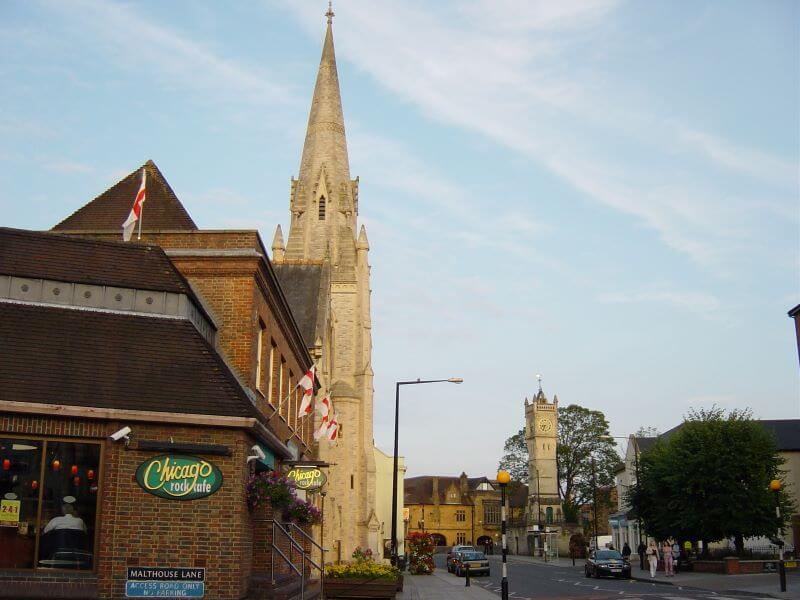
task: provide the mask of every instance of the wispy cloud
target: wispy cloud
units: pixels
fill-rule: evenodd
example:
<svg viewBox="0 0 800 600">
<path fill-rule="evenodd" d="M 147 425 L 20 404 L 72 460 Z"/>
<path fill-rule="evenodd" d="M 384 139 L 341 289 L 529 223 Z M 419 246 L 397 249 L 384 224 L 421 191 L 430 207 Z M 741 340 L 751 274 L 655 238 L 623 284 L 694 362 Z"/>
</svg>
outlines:
<svg viewBox="0 0 800 600">
<path fill-rule="evenodd" d="M 72 22 L 91 35 L 93 43 L 103 46 L 98 56 L 131 70 L 145 73 L 147 77 L 155 77 L 164 85 L 202 91 L 205 99 L 232 101 L 240 104 L 290 103 L 293 98 L 292 90 L 276 82 L 265 69 L 251 65 L 244 65 L 179 31 L 147 18 L 146 14 L 133 5 L 95 0 L 77 0 L 67 3 L 45 0 L 48 10 L 59 11 L 66 22 Z"/>
<path fill-rule="evenodd" d="M 663 243 L 718 273 L 725 273 L 743 244 L 742 233 L 751 227 L 747 207 L 756 202 L 719 188 L 697 161 L 729 171 L 732 178 L 744 174 L 770 186 L 780 185 L 783 205 L 797 198 L 786 194 L 787 185 L 797 194 L 796 167 L 791 160 L 712 135 L 674 115 L 656 112 L 646 90 L 623 89 L 603 79 L 602 71 L 594 68 L 608 44 L 603 36 L 613 29 L 618 1 L 512 2 L 481 2 L 461 8 L 456 18 L 446 10 L 431 10 L 427 4 L 408 2 L 400 12 L 390 2 L 356 0 L 341 7 L 339 50 L 393 93 L 414 103 L 432 119 L 482 134 L 543 166 L 597 202 L 633 217 L 656 232 Z M 315 7 L 299 3 L 292 7 L 317 34 L 320 18 Z M 617 151 L 609 151 L 610 139 Z"/>
<path fill-rule="evenodd" d="M 52 160 L 46 160 L 43 164 L 44 168 L 55 173 L 70 175 L 71 174 L 89 174 L 94 172 L 94 167 L 83 163 L 65 159 L 56 159 Z"/>
<path fill-rule="evenodd" d="M 667 305 L 705 315 L 710 315 L 719 310 L 721 304 L 718 298 L 712 294 L 704 292 L 669 290 L 664 289 L 658 290 L 652 290 L 629 292 L 607 292 L 597 295 L 600 302 L 623 304 L 640 303 L 647 303 Z"/>
</svg>

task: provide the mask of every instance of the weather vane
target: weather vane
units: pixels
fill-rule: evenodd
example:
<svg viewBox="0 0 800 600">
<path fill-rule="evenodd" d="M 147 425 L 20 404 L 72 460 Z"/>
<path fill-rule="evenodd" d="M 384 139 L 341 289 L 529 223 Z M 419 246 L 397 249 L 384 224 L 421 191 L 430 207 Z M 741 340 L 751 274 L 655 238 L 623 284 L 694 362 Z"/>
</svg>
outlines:
<svg viewBox="0 0 800 600">
<path fill-rule="evenodd" d="M 542 385 L 541 387 L 542 376 L 539 374 L 536 375 L 536 376 L 538 383 L 539 392 L 542 392 Z"/>
<path fill-rule="evenodd" d="M 330 0 L 329 1 L 328 11 L 324 14 L 327 18 L 327 23 L 330 24 L 332 23 L 332 19 L 335 15 L 335 14 L 332 9 L 332 1 Z"/>
</svg>

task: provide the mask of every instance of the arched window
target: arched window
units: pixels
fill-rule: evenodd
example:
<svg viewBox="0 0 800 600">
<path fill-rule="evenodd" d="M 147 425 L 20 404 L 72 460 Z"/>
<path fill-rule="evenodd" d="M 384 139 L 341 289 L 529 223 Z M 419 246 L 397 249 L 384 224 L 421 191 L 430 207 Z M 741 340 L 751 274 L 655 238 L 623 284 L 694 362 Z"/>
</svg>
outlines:
<svg viewBox="0 0 800 600">
<path fill-rule="evenodd" d="M 548 524 L 552 524 L 553 522 L 553 510 L 552 506 L 548 506 L 546 509 L 546 520 Z"/>
<path fill-rule="evenodd" d="M 319 220 L 325 220 L 326 204 L 326 200 L 324 196 L 321 196 L 319 200 L 319 210 L 318 214 L 319 216 Z"/>
</svg>

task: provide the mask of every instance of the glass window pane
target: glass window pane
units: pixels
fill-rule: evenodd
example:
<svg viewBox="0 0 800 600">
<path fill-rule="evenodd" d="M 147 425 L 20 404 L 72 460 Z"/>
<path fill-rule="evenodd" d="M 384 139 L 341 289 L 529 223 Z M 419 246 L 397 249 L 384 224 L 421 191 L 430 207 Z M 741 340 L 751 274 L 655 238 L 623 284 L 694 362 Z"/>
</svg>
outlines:
<svg viewBox="0 0 800 600">
<path fill-rule="evenodd" d="M 0 568 L 32 568 L 34 564 L 36 525 L 38 507 L 40 470 L 43 442 L 20 439 L 0 438 Z"/>
<path fill-rule="evenodd" d="M 93 554 L 96 517 L 100 448 L 98 444 L 85 444 L 65 442 L 48 442 L 46 450 L 42 504 L 38 568 L 92 569 L 93 565 Z"/>
</svg>

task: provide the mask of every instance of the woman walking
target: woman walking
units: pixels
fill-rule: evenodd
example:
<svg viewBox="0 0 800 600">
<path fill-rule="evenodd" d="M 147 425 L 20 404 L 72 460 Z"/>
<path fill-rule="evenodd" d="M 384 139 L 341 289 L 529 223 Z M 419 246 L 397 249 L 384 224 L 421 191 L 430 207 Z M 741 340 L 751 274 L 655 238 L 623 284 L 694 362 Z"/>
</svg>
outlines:
<svg viewBox="0 0 800 600">
<path fill-rule="evenodd" d="M 651 540 L 648 547 L 646 551 L 646 556 L 648 561 L 650 573 L 651 578 L 655 578 L 657 569 L 659 556 L 658 549 L 655 542 Z"/>
<path fill-rule="evenodd" d="M 662 554 L 664 561 L 664 568 L 666 577 L 670 577 L 674 576 L 673 560 L 672 549 L 672 545 L 668 540 L 664 540 L 662 547 Z"/>
</svg>

